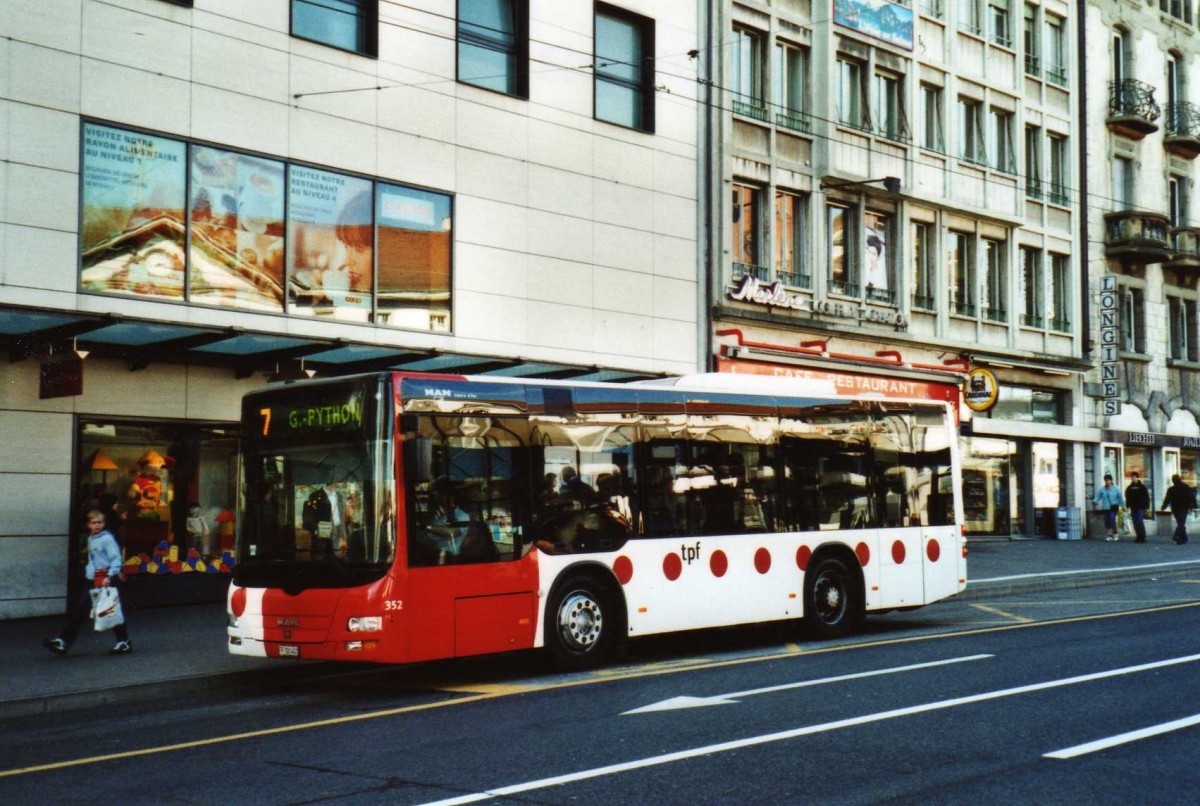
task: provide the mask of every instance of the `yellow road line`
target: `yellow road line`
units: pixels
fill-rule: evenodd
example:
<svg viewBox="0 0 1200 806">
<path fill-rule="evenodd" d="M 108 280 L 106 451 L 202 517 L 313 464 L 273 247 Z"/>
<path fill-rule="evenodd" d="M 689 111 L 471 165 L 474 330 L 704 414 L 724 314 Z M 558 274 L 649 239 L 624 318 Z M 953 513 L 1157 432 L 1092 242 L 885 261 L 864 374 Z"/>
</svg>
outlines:
<svg viewBox="0 0 1200 806">
<path fill-rule="evenodd" d="M 501 690 L 505 686 L 496 686 L 496 693 L 485 693 L 420 705 L 408 706 L 282 726 L 173 744 L 42 764 L 0 771 L 0 778 L 10 777 L 82 766 L 110 761 L 147 756 L 244 740 L 395 716 L 498 698 L 510 694 Z M 990 626 L 932 634 L 816 648 L 803 652 L 806 658 L 814 655 L 1024 629 L 1140 615 L 1200 606 L 1200 601 L 1128 611 Z M 545 685 L 513 686 L 514 692 L 546 691 L 594 684 L 602 682 L 660 676 L 679 672 L 712 669 L 793 658 L 792 643 L 788 650 L 754 657 L 709 662 L 702 665 L 675 665 L 670 668 L 660 668 L 671 664 L 654 664 L 649 668 L 632 667 L 607 676 L 598 674 L 581 679 Z"/>
<path fill-rule="evenodd" d="M 1031 618 L 1019 616 L 985 605 L 974 603 L 971 606 L 980 610 L 1006 618 L 1018 623 L 1028 623 L 1034 621 Z"/>
</svg>

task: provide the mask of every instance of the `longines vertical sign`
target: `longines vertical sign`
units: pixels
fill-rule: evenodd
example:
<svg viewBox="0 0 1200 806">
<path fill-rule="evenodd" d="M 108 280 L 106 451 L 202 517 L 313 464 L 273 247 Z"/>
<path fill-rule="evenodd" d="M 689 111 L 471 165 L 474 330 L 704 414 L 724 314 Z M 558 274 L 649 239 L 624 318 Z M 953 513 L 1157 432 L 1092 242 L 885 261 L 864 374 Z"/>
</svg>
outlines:
<svg viewBox="0 0 1200 806">
<path fill-rule="evenodd" d="M 1106 416 L 1117 416 L 1120 412 L 1120 399 L 1121 391 L 1119 349 L 1119 294 L 1115 276 L 1108 275 L 1100 277 L 1100 346 L 1101 376 L 1100 380 L 1101 398 L 1101 415 Z"/>
</svg>

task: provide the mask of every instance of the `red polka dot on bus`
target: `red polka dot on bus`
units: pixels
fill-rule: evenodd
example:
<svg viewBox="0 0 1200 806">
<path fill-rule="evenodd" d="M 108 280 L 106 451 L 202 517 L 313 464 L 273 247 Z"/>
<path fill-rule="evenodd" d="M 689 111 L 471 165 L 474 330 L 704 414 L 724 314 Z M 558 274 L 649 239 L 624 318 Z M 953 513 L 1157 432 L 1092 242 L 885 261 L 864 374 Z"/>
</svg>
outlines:
<svg viewBox="0 0 1200 806">
<path fill-rule="evenodd" d="M 613 570 L 620 584 L 625 585 L 629 583 L 633 575 L 633 565 L 631 560 L 626 556 L 623 555 L 616 558 L 613 565 Z"/>
<path fill-rule="evenodd" d="M 724 552 L 720 550 L 715 550 L 710 557 L 710 569 L 714 576 L 719 578 L 724 576 L 728 569 L 728 559 Z"/>
<path fill-rule="evenodd" d="M 237 617 L 241 617 L 245 611 L 247 600 L 247 596 L 245 588 L 238 587 L 231 596 L 230 606 L 232 614 Z"/>
<path fill-rule="evenodd" d="M 936 539 L 931 539 L 927 545 L 927 553 L 928 559 L 932 562 L 936 562 L 940 557 L 940 545 Z"/>
<path fill-rule="evenodd" d="M 806 545 L 801 545 L 796 552 L 796 563 L 800 571 L 805 571 L 810 560 L 811 560 L 812 552 L 811 548 Z"/>
<path fill-rule="evenodd" d="M 866 567 L 870 560 L 870 550 L 866 543 L 860 542 L 855 549 L 855 553 L 861 566 Z"/>
<path fill-rule="evenodd" d="M 765 547 L 761 547 L 755 552 L 754 565 L 759 574 L 766 574 L 769 570 L 771 566 L 771 556 L 769 551 Z"/>
<path fill-rule="evenodd" d="M 893 561 L 897 564 L 901 564 L 904 562 L 906 555 L 906 550 L 902 541 L 896 539 L 892 546 L 892 553 Z"/>
<path fill-rule="evenodd" d="M 680 558 L 677 554 L 671 553 L 665 556 L 663 562 L 663 572 L 667 579 L 671 581 L 678 579 L 682 571 L 682 562 Z"/>
</svg>

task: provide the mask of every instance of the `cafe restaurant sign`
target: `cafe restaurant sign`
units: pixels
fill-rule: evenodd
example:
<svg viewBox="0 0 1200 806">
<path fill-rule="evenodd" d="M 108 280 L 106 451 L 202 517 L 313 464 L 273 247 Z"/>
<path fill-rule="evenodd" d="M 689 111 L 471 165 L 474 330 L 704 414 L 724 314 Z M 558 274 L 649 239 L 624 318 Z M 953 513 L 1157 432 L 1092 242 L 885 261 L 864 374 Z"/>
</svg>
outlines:
<svg viewBox="0 0 1200 806">
<path fill-rule="evenodd" d="M 908 323 L 904 315 L 898 311 L 869 308 L 849 302 L 813 298 L 785 290 L 779 280 L 765 285 L 751 275 L 747 274 L 738 278 L 736 287 L 728 292 L 729 299 L 771 307 L 783 308 L 853 320 L 859 323 L 871 323 L 906 328 Z"/>
</svg>

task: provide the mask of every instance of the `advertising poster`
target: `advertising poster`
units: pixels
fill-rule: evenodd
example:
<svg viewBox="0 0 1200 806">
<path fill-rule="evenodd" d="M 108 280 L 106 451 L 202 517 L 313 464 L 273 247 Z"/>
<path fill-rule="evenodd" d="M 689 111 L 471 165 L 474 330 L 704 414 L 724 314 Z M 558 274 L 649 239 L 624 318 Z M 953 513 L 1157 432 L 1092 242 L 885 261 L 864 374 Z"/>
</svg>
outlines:
<svg viewBox="0 0 1200 806">
<path fill-rule="evenodd" d="M 191 151 L 190 223 L 192 228 L 191 251 L 190 300 L 201 303 L 279 312 L 283 310 L 284 219 L 284 172 L 282 163 L 202 146 L 192 146 Z"/>
<path fill-rule="evenodd" d="M 833 0 L 835 24 L 854 30 L 895 46 L 913 51 L 914 34 L 913 13 L 911 9 L 885 0 Z"/>
<path fill-rule="evenodd" d="M 372 181 L 301 166 L 289 166 L 287 247 L 289 259 L 288 295 L 290 311 L 294 313 L 365 322 L 371 319 L 374 276 L 373 198 Z"/>
<path fill-rule="evenodd" d="M 846 240 L 845 235 L 845 223 L 848 212 L 845 208 L 829 206 L 830 269 L 831 291 L 835 293 L 847 293 L 851 280 L 849 275 L 845 249 Z"/>
<path fill-rule="evenodd" d="M 867 212 L 864 216 L 864 252 L 865 262 L 863 282 L 867 290 L 868 298 L 890 300 L 889 285 L 888 258 L 886 253 L 887 225 L 887 218 L 878 214 Z"/>
<path fill-rule="evenodd" d="M 82 290 L 112 292 L 139 296 L 181 299 L 184 295 L 185 263 L 185 145 L 178 141 L 86 123 L 83 130 L 82 252 L 81 283 Z"/>
<path fill-rule="evenodd" d="M 396 326 L 435 331 L 450 331 L 450 300 L 452 228 L 451 199 L 448 195 L 380 183 L 377 190 L 378 264 L 378 322 Z"/>
</svg>

